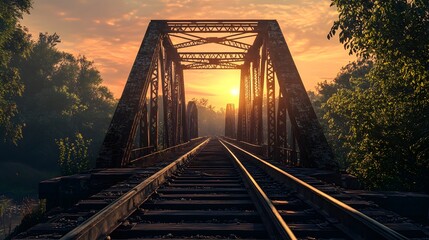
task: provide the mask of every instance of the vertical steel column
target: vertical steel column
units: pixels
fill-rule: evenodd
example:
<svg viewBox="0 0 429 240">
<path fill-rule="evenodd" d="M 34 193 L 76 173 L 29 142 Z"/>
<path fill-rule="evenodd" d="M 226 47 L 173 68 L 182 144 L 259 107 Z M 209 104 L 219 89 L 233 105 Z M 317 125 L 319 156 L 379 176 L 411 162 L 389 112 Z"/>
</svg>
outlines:
<svg viewBox="0 0 429 240">
<path fill-rule="evenodd" d="M 248 126 L 248 137 L 247 142 L 254 143 L 255 143 L 255 127 L 256 129 L 255 122 L 255 104 L 254 100 L 256 89 L 255 83 L 257 82 L 254 77 L 254 62 L 253 58 L 250 64 L 250 71 L 249 86 L 250 88 L 248 92 L 250 92 L 249 94 L 250 98 L 248 102 L 249 106 L 249 118 L 250 122 Z"/>
<path fill-rule="evenodd" d="M 290 149 L 290 153 L 289 160 L 292 165 L 297 166 L 298 164 L 297 144 L 295 135 L 295 131 L 293 128 L 293 126 L 291 126 L 290 133 L 290 138 L 288 138 L 288 144 L 291 150 Z"/>
<path fill-rule="evenodd" d="M 244 132 L 245 126 L 245 117 L 246 111 L 245 96 L 244 91 L 245 93 L 244 82 L 244 64 L 240 72 L 240 82 L 239 101 L 238 115 L 237 118 L 238 119 L 237 126 L 237 140 L 241 141 L 244 140 L 245 136 L 245 130 Z"/>
<path fill-rule="evenodd" d="M 158 100 L 159 78 L 159 71 L 160 71 L 159 67 L 160 63 L 158 62 L 162 61 L 160 52 L 160 49 L 157 50 L 156 59 L 153 60 L 155 65 L 153 70 L 150 88 L 150 100 L 149 98 L 150 103 L 149 124 L 149 145 L 153 147 L 155 152 L 158 148 Z"/>
<path fill-rule="evenodd" d="M 268 157 L 271 158 L 274 156 L 275 147 L 277 146 L 276 131 L 276 123 L 275 100 L 275 76 L 273 66 L 270 58 L 267 52 L 268 57 L 267 58 L 267 84 L 266 82 L 267 88 L 267 137 L 268 153 Z"/>
<path fill-rule="evenodd" d="M 145 101 L 142 107 L 141 112 L 140 125 L 139 127 L 140 131 L 139 142 L 139 146 L 140 148 L 147 147 L 149 143 L 148 138 L 149 137 L 148 134 L 148 116 L 147 105 L 146 101 Z"/>
<path fill-rule="evenodd" d="M 170 81 L 171 79 L 171 103 L 172 131 L 172 141 L 173 139 L 172 146 L 176 145 L 180 142 L 179 137 L 179 115 L 178 117 L 179 111 L 179 84 L 178 77 L 176 73 L 176 68 L 177 62 L 173 61 L 171 63 Z"/>
<path fill-rule="evenodd" d="M 168 66 L 166 73 L 166 80 L 168 83 L 168 91 L 167 100 L 168 104 L 167 113 L 167 119 L 168 137 L 169 147 L 175 145 L 175 137 L 174 139 L 175 133 L 176 122 L 175 119 L 175 114 L 174 101 L 173 94 L 174 90 L 173 69 L 173 62 L 168 52 L 167 55 L 168 62 L 167 66 Z"/>
<path fill-rule="evenodd" d="M 264 86 L 266 65 L 267 53 L 266 38 L 264 38 L 264 41 L 261 50 L 261 54 L 259 68 L 259 76 L 258 74 L 259 81 L 258 86 L 259 84 L 259 89 L 257 103 L 258 114 L 257 117 L 258 120 L 257 125 L 258 130 L 257 135 L 257 143 L 261 145 L 264 143 L 263 136 L 263 114 L 262 110 L 263 100 Z"/>
<path fill-rule="evenodd" d="M 247 69 L 245 73 L 244 81 L 245 95 L 246 109 L 245 122 L 246 120 L 245 128 L 246 126 L 245 133 L 246 139 L 243 141 L 250 142 L 251 140 L 250 136 L 253 129 L 251 129 L 252 109 L 253 104 L 252 103 L 253 99 L 252 98 L 252 84 L 250 62 Z"/>
<path fill-rule="evenodd" d="M 255 59 L 252 59 L 251 70 L 251 78 L 252 94 L 251 94 L 253 97 L 251 102 L 251 106 L 250 129 L 250 139 L 249 139 L 251 143 L 259 144 L 258 138 L 259 132 L 259 123 L 260 121 L 258 117 L 259 117 L 259 104 L 258 106 L 260 96 L 259 95 L 260 84 L 259 73 L 259 55 L 255 55 Z"/>
<path fill-rule="evenodd" d="M 170 146 L 173 146 L 177 144 L 177 128 L 178 124 L 177 120 L 178 102 L 177 100 L 178 96 L 178 91 L 177 93 L 178 88 L 177 77 L 175 73 L 175 63 L 172 59 L 171 52 L 168 52 L 169 56 L 170 56 L 169 69 L 168 73 L 169 75 L 168 77 L 170 81 L 170 107 L 169 111 L 170 121 L 169 125 L 170 129 L 169 131 L 170 133 L 169 139 L 170 137 Z"/>
<path fill-rule="evenodd" d="M 178 71 L 180 63 L 177 60 L 177 50 L 175 50 L 170 39 L 167 35 L 163 40 L 163 46 L 165 50 L 166 55 L 165 76 L 165 81 L 164 86 L 166 95 L 164 97 L 165 103 L 167 103 L 163 105 L 167 107 L 164 110 L 166 118 L 164 120 L 167 138 L 167 142 L 166 147 L 177 145 L 180 141 L 180 129 L 181 119 L 179 119 L 181 110 L 179 110 L 180 100 L 180 75 Z"/>
<path fill-rule="evenodd" d="M 250 63 L 246 60 L 243 65 L 241 70 L 240 83 L 240 90 L 239 103 L 238 116 L 237 139 L 241 141 L 248 141 L 249 137 L 248 133 L 249 125 L 248 126 L 249 121 L 248 121 L 250 113 L 249 111 L 250 99 L 249 101 L 250 95 L 249 79 L 250 71 Z"/>
<path fill-rule="evenodd" d="M 280 90 L 279 94 L 277 118 L 277 152 L 276 156 L 277 160 L 282 161 L 289 161 L 286 149 L 288 147 L 287 144 L 287 115 L 286 100 L 281 91 Z"/>
<path fill-rule="evenodd" d="M 163 128 L 164 132 L 163 133 L 163 142 L 164 148 L 172 146 L 172 141 L 171 136 L 172 132 L 171 125 L 171 83 L 170 84 L 171 61 L 164 48 L 162 52 L 162 65 L 161 69 L 162 77 L 162 84 L 163 106 L 163 123 L 164 121 Z"/>
<path fill-rule="evenodd" d="M 177 71 L 179 83 L 179 95 L 180 105 L 179 109 L 180 113 L 180 137 L 180 143 L 184 142 L 189 141 L 187 125 L 186 108 L 185 93 L 184 78 L 183 69 L 179 62 L 177 65 Z"/>
</svg>

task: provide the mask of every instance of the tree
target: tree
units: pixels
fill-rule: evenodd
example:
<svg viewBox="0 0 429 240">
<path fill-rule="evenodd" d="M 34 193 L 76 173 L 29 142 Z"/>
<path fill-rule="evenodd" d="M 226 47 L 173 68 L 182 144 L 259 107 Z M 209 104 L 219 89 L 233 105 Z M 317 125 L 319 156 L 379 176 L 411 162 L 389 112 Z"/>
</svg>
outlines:
<svg viewBox="0 0 429 240">
<path fill-rule="evenodd" d="M 344 147 L 349 149 L 347 160 L 350 164 L 349 170 L 358 176 L 369 188 L 403 190 L 429 190 L 429 161 L 428 157 L 429 139 L 429 88 L 429 35 L 429 3 L 425 1 L 386 0 L 388 1 L 333 0 L 332 5 L 336 6 L 339 12 L 339 18 L 333 25 L 328 37 L 333 37 L 339 30 L 339 40 L 350 53 L 373 61 L 374 65 L 365 77 L 363 83 L 366 87 L 360 85 L 347 89 L 340 89 L 327 100 L 325 105 L 326 117 L 330 130 L 337 131 L 337 136 L 344 136 Z"/>
<path fill-rule="evenodd" d="M 16 116 L 18 112 L 18 107 L 13 99 L 23 93 L 24 87 L 20 81 L 20 77 L 19 70 L 13 66 L 13 62 L 26 57 L 29 52 L 30 44 L 29 35 L 25 29 L 19 25 L 18 20 L 21 19 L 24 13 L 28 13 L 31 6 L 31 0 L 9 0 L 0 2 L 0 135 L 5 140 L 9 140 L 15 143 L 22 137 L 22 125 L 17 123 L 13 120 Z"/>
</svg>

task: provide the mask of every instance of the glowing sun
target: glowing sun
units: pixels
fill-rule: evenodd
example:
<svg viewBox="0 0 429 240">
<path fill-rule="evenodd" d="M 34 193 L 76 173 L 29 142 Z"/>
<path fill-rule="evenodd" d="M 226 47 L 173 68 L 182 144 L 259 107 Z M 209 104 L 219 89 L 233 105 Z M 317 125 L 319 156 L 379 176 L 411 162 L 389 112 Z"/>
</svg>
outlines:
<svg viewBox="0 0 429 240">
<path fill-rule="evenodd" d="M 234 88 L 230 90 L 231 95 L 236 96 L 240 95 L 239 94 L 239 90 L 236 88 Z"/>
</svg>

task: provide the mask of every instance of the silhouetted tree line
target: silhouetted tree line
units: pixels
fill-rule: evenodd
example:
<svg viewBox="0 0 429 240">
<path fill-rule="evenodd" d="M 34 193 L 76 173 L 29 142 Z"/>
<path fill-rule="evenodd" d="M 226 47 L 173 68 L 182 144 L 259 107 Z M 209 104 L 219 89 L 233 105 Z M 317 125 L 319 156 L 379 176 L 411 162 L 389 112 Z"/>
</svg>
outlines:
<svg viewBox="0 0 429 240">
<path fill-rule="evenodd" d="M 225 109 L 221 107 L 218 111 L 213 105 L 209 104 L 208 99 L 204 98 L 197 99 L 195 98 L 191 101 L 195 101 L 197 106 L 198 112 L 198 130 L 199 136 L 220 136 L 224 135 L 225 115 Z"/>
</svg>

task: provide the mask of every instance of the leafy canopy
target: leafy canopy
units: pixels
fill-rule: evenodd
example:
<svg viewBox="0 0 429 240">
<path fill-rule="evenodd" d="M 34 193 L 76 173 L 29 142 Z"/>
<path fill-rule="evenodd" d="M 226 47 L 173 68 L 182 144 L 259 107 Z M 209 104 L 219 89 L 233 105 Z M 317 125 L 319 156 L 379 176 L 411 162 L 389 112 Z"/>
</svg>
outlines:
<svg viewBox="0 0 429 240">
<path fill-rule="evenodd" d="M 328 37 L 332 37 L 338 32 L 339 40 L 350 53 L 356 55 L 364 60 L 374 62 L 366 75 L 356 78 L 351 75 L 344 75 L 348 80 L 344 86 L 340 76 L 334 83 L 321 85 L 321 93 L 331 92 L 330 96 L 324 98 L 321 104 L 324 112 L 324 117 L 331 135 L 336 135 L 346 153 L 349 170 L 360 178 L 369 188 L 415 190 L 429 190 L 429 94 L 428 90 L 429 64 L 429 2 L 421 0 L 409 1 L 399 0 L 374 1 L 370 0 L 333 0 L 331 5 L 336 7 L 340 16 L 334 23 Z M 356 73 L 360 69 L 354 69 L 351 73 Z"/>
</svg>

